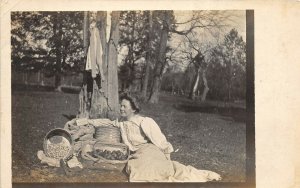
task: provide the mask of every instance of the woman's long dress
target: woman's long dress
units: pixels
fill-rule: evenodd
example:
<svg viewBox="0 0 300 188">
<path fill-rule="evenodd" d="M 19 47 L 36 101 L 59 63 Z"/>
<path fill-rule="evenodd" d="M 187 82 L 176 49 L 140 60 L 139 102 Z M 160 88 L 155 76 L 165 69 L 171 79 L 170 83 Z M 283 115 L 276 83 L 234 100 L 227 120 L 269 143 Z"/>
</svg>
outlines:
<svg viewBox="0 0 300 188">
<path fill-rule="evenodd" d="M 146 117 L 137 116 L 130 121 L 119 122 L 118 125 L 120 128 L 123 142 L 126 144 L 133 153 L 126 167 L 126 171 L 129 175 L 129 181 L 134 182 L 203 182 L 220 179 L 220 175 L 214 172 L 205 170 L 198 170 L 191 166 L 186 166 L 178 162 L 169 160 L 168 157 L 173 150 L 172 146 L 161 131 L 159 127 L 153 119 Z"/>
</svg>

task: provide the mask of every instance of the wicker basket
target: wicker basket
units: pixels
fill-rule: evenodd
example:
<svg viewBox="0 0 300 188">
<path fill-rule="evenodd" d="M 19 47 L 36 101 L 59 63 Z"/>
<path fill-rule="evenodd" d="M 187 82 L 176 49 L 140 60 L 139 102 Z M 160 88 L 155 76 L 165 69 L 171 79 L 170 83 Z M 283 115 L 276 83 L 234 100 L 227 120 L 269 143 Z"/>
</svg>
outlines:
<svg viewBox="0 0 300 188">
<path fill-rule="evenodd" d="M 126 163 L 128 162 L 129 154 L 130 156 L 130 151 L 127 145 L 120 143 L 113 143 L 115 144 L 109 143 L 105 143 L 97 141 L 94 145 L 93 149 L 94 155 L 98 158 L 100 163 L 100 161 L 102 162 L 114 164 L 121 163 Z M 98 150 L 105 150 L 111 152 L 118 152 L 122 153 L 125 157 L 125 159 L 121 160 L 114 160 L 108 159 L 94 152 Z"/>
<path fill-rule="evenodd" d="M 121 142 L 121 138 L 120 129 L 118 127 L 108 126 L 98 126 L 95 131 L 94 138 L 101 142 L 106 143 L 119 143 Z"/>
<path fill-rule="evenodd" d="M 47 133 L 44 139 L 43 148 L 46 155 L 46 156 L 57 159 L 67 159 L 72 156 L 73 152 L 73 149 L 74 141 L 73 141 L 71 136 L 68 131 L 67 131 L 63 129 L 57 128 L 52 130 Z"/>
</svg>

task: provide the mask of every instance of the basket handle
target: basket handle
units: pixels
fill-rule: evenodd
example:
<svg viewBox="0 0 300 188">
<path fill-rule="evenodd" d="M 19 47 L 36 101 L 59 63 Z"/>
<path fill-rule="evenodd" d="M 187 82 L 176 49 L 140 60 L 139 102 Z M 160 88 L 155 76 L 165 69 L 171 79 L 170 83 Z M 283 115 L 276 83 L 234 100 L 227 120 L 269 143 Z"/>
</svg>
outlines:
<svg viewBox="0 0 300 188">
<path fill-rule="evenodd" d="M 98 160 L 98 159 L 93 157 L 87 153 L 82 153 L 81 157 L 82 155 L 82 159 L 83 158 L 87 160 L 91 160 L 95 162 L 99 161 Z"/>
</svg>

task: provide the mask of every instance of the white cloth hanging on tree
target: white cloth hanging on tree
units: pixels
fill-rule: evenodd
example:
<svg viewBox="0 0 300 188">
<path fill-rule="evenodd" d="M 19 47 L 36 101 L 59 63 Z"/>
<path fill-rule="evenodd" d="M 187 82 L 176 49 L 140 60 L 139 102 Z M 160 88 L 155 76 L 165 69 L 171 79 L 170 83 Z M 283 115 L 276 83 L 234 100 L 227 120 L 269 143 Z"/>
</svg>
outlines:
<svg viewBox="0 0 300 188">
<path fill-rule="evenodd" d="M 86 70 L 91 70 L 92 74 L 92 76 L 94 79 L 97 75 L 98 74 L 100 75 L 102 80 L 104 80 L 104 77 L 102 65 L 103 61 L 102 60 L 102 54 L 103 54 L 99 31 L 97 27 L 95 22 L 92 22 L 90 26 L 90 45 L 88 49 L 86 66 Z"/>
<path fill-rule="evenodd" d="M 107 11 L 107 15 L 106 19 L 107 17 L 106 24 L 106 41 L 108 42 L 110 38 L 111 23 L 111 12 L 113 11 Z"/>
</svg>

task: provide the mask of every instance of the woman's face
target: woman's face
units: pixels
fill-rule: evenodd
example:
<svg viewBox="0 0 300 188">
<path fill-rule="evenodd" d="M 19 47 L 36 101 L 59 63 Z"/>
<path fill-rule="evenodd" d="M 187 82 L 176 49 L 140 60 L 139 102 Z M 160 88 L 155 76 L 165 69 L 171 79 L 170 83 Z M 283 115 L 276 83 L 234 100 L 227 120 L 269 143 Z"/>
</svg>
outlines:
<svg viewBox="0 0 300 188">
<path fill-rule="evenodd" d="M 128 119 L 129 118 L 133 116 L 135 112 L 135 110 L 133 110 L 131 106 L 130 101 L 129 101 L 125 99 L 124 98 L 121 102 L 120 112 L 122 117 L 124 117 Z"/>
</svg>

